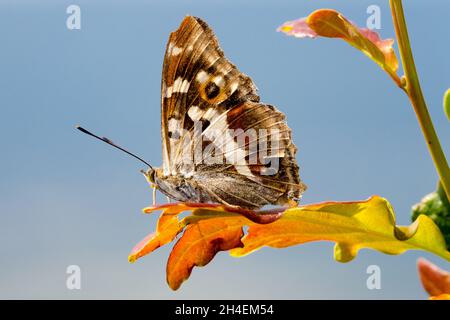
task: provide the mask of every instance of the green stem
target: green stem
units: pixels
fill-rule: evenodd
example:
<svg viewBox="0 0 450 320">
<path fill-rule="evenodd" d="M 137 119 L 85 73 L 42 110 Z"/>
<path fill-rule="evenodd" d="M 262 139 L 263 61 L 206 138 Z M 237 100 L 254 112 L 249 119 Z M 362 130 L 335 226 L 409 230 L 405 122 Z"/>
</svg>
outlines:
<svg viewBox="0 0 450 320">
<path fill-rule="evenodd" d="M 401 60 L 406 79 L 405 89 L 413 107 L 419 122 L 429 150 L 440 178 L 441 184 L 444 189 L 448 199 L 450 199 L 450 170 L 446 158 L 435 130 L 424 99 L 414 61 L 412 53 L 403 9 L 401 0 L 390 0 L 390 4 L 400 52 Z"/>
</svg>

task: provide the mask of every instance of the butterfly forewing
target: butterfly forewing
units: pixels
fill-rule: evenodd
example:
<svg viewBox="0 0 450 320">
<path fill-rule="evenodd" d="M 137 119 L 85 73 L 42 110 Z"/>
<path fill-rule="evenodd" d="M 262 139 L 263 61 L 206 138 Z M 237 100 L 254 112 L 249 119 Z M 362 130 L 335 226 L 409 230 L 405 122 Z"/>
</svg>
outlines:
<svg viewBox="0 0 450 320">
<path fill-rule="evenodd" d="M 192 117 L 201 119 L 204 113 L 211 108 L 224 109 L 232 107 L 245 100 L 258 100 L 255 86 L 249 77 L 239 72 L 236 67 L 227 60 L 219 46 L 217 41 L 210 28 L 201 19 L 188 16 L 184 19 L 178 30 L 172 33 L 168 42 L 163 66 L 162 83 L 162 126 L 163 152 L 166 156 L 164 160 L 164 165 L 167 172 L 173 172 L 173 167 L 180 152 L 177 148 L 182 145 L 178 135 L 182 128 L 184 132 L 192 130 L 194 120 L 188 116 L 188 110 L 193 107 L 191 111 Z"/>
</svg>

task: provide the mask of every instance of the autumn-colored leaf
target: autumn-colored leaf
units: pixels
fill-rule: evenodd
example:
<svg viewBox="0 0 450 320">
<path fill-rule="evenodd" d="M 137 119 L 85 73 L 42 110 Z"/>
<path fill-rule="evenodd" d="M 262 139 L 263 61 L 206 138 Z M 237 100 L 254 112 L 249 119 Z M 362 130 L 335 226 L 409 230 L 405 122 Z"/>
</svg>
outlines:
<svg viewBox="0 0 450 320">
<path fill-rule="evenodd" d="M 173 248 L 167 264 L 167 281 L 170 287 L 174 290 L 178 289 L 183 281 L 189 277 L 194 266 L 204 266 L 210 262 L 219 251 L 225 251 L 242 246 L 241 238 L 243 237 L 243 226 L 248 220 L 239 215 L 225 216 L 214 216 L 215 212 L 211 212 L 214 214 L 207 219 L 201 219 L 196 223 L 191 224 L 187 226 L 183 235 Z"/>
<path fill-rule="evenodd" d="M 281 26 L 277 30 L 296 37 L 303 38 L 307 37 L 312 38 L 319 36 L 331 38 L 339 38 L 345 41 L 365 54 L 378 64 L 384 70 L 385 70 L 396 83 L 401 87 L 401 81 L 396 72 L 399 66 L 393 47 L 394 39 L 381 39 L 378 33 L 369 29 L 363 28 L 359 28 L 348 20 L 340 13 L 334 10 L 328 9 L 320 9 L 310 14 L 308 17 L 286 22 Z"/>
<path fill-rule="evenodd" d="M 156 232 L 149 235 L 135 246 L 128 258 L 130 262 L 134 262 L 141 257 L 170 242 L 185 228 L 183 236 L 175 245 L 171 253 L 167 266 L 167 281 L 170 287 L 174 290 L 178 289 L 182 282 L 189 277 L 194 266 L 204 266 L 212 260 L 217 252 L 242 246 L 241 239 L 243 235 L 242 227 L 248 222 L 252 221 L 262 224 L 273 222 L 281 216 L 284 208 L 257 212 L 235 207 L 231 207 L 214 204 L 192 203 L 173 203 L 159 206 L 144 208 L 144 213 L 151 213 L 158 210 L 164 210 L 158 221 Z M 178 216 L 182 211 L 192 211 L 192 215 L 180 220 Z"/>
<path fill-rule="evenodd" d="M 243 240 L 244 248 L 236 249 L 230 253 L 234 256 L 243 256 L 265 246 L 281 248 L 312 241 L 325 240 L 336 242 L 334 253 L 336 261 L 345 262 L 352 260 L 361 248 L 371 248 L 387 254 L 400 254 L 407 250 L 414 249 L 427 250 L 450 260 L 450 254 L 446 249 L 445 241 L 439 229 L 430 218 L 422 215 L 412 224 L 408 227 L 396 226 L 394 213 L 387 199 L 375 196 L 366 201 L 356 202 L 329 202 L 298 207 L 286 211 L 282 218 L 266 226 L 252 224 Z"/>
<path fill-rule="evenodd" d="M 450 294 L 440 294 L 442 295 L 434 296 L 433 296 L 428 299 L 433 300 L 450 300 Z"/>
<path fill-rule="evenodd" d="M 307 17 L 306 17 L 295 20 L 286 22 L 277 29 L 277 31 L 286 33 L 288 35 L 293 36 L 299 38 L 305 38 L 307 37 L 312 38 L 316 38 L 318 35 L 309 25 L 307 22 Z"/>
<path fill-rule="evenodd" d="M 425 259 L 419 259 L 417 264 L 418 268 L 419 276 L 423 286 L 430 296 L 430 299 L 435 300 L 450 300 L 450 273 L 439 268 L 437 266 Z"/>
<path fill-rule="evenodd" d="M 128 258 L 129 262 L 135 262 L 139 258 L 174 240 L 174 239 L 183 229 L 185 225 L 179 221 L 178 216 L 179 212 L 190 209 L 184 205 L 180 204 L 177 208 L 170 207 L 162 208 L 163 212 L 158 220 L 156 232 L 149 235 L 139 242 L 132 250 Z"/>
<path fill-rule="evenodd" d="M 265 246 L 281 248 L 313 241 L 335 241 L 335 259 L 341 262 L 351 261 L 361 248 L 370 248 L 389 254 L 398 254 L 411 249 L 427 250 L 450 261 L 450 253 L 446 251 L 444 239 L 438 228 L 429 217 L 422 215 L 409 227 L 397 227 L 391 205 L 383 198 L 374 196 L 366 201 L 346 202 L 329 202 L 306 205 L 287 209 L 281 216 L 280 211 L 268 211 L 252 212 L 234 207 L 205 204 L 171 204 L 144 209 L 149 213 L 159 209 L 163 211 L 155 234 L 133 249 L 129 259 L 133 261 L 152 251 L 158 247 L 171 241 L 184 229 L 183 233 L 171 252 L 167 266 L 167 280 L 171 288 L 175 290 L 188 278 L 194 266 L 204 266 L 220 251 L 230 250 L 231 255 L 237 257 L 248 254 Z M 181 220 L 176 215 L 188 209 L 192 213 Z M 249 227 L 246 236 L 243 231 L 245 225 Z M 262 215 L 265 218 L 254 218 Z"/>
</svg>

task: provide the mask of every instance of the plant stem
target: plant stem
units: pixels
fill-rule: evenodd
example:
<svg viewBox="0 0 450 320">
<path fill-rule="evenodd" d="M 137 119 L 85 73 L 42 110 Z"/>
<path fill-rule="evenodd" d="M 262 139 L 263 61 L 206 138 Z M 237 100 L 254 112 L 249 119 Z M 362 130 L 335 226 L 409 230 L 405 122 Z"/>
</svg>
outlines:
<svg viewBox="0 0 450 320">
<path fill-rule="evenodd" d="M 391 9 L 400 52 L 401 60 L 406 79 L 405 89 L 413 107 L 417 117 L 431 155 L 440 178 L 441 184 L 444 189 L 448 199 L 450 199 L 450 169 L 447 162 L 438 137 L 435 130 L 424 99 L 414 61 L 411 49 L 404 13 L 401 0 L 390 0 L 390 5 Z"/>
</svg>

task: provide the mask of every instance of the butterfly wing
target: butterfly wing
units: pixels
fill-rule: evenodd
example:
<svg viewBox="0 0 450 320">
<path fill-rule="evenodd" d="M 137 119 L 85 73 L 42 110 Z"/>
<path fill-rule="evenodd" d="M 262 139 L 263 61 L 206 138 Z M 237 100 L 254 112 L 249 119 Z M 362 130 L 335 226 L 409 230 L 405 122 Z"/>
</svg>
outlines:
<svg viewBox="0 0 450 320">
<path fill-rule="evenodd" d="M 260 103 L 256 87 L 251 79 L 240 71 L 226 59 L 212 31 L 205 22 L 198 18 L 187 16 L 178 29 L 170 35 L 164 60 L 162 79 L 162 111 L 163 171 L 167 175 L 188 177 L 195 180 L 196 186 L 209 193 L 209 197 L 220 203 L 256 208 L 268 204 L 285 204 L 293 199 L 299 198 L 305 187 L 300 181 L 295 157 L 296 149 L 291 140 L 291 133 L 285 122 L 284 115 L 272 106 Z M 277 162 L 277 170 L 271 173 L 266 160 L 271 160 L 270 164 Z M 256 131 L 258 136 L 247 137 L 246 133 Z M 262 157 L 251 157 L 256 153 L 260 156 L 265 150 L 266 154 Z M 211 161 L 221 157 L 225 162 Z M 261 140 L 266 139 L 267 143 L 261 147 Z M 253 150 L 254 142 L 258 145 L 257 150 Z M 233 135 L 228 134 L 230 129 L 235 130 Z M 272 131 L 278 132 L 274 139 Z M 207 147 L 214 151 L 208 154 Z"/>
<path fill-rule="evenodd" d="M 161 92 L 161 102 L 163 154 L 163 165 L 165 174 L 176 173 L 177 159 L 180 155 L 182 143 L 180 136 L 183 132 L 193 131 L 193 123 L 192 118 L 188 116 L 188 111 L 202 113 L 211 108 L 222 107 L 229 108 L 243 101 L 249 100 L 256 101 L 260 100 L 256 92 L 256 88 L 249 77 L 239 72 L 236 67 L 225 58 L 211 29 L 200 19 L 188 15 L 182 22 L 178 30 L 170 34 L 163 65 Z M 187 170 L 191 168 L 183 168 Z"/>
</svg>

